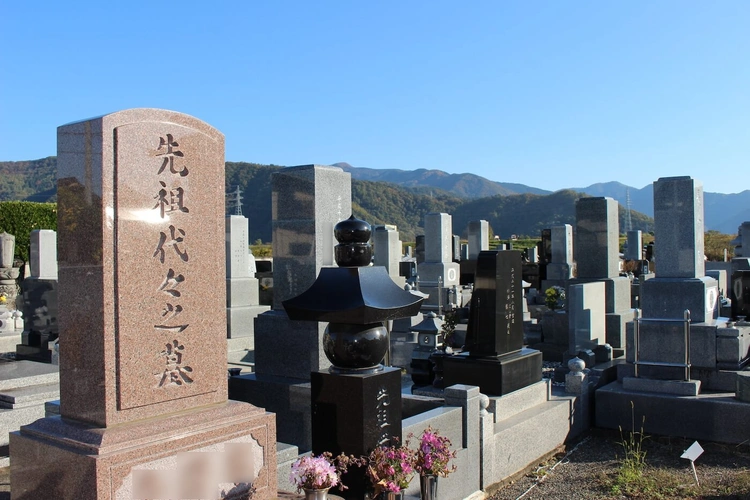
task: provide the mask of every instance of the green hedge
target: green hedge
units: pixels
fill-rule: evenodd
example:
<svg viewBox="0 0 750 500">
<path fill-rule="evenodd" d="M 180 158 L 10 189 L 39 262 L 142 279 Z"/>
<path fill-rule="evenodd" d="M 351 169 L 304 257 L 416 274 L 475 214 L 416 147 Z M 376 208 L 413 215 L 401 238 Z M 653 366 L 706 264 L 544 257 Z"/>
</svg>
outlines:
<svg viewBox="0 0 750 500">
<path fill-rule="evenodd" d="M 57 230 L 57 205 L 53 203 L 39 203 L 19 201 L 0 202 L 0 233 L 5 232 L 16 236 L 15 257 L 25 262 L 29 260 L 30 236 L 31 231 L 37 229 L 46 229 Z"/>
</svg>

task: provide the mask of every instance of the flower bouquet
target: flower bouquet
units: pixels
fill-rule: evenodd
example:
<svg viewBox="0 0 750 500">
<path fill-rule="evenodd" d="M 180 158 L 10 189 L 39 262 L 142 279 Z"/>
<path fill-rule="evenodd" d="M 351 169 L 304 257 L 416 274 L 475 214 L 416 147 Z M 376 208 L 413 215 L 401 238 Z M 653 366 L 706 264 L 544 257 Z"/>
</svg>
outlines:
<svg viewBox="0 0 750 500">
<path fill-rule="evenodd" d="M 325 452 L 318 456 L 311 455 L 298 458 L 291 466 L 290 481 L 297 487 L 298 491 L 305 490 L 327 490 L 336 486 L 341 490 L 348 489 L 341 481 L 341 475 L 345 473 L 348 467 L 354 465 L 360 465 L 362 461 L 354 457 L 341 454 L 334 458 L 330 452 Z"/>
<path fill-rule="evenodd" d="M 437 430 L 433 430 L 429 426 L 423 432 L 420 438 L 420 444 L 416 453 L 415 468 L 420 475 L 432 475 L 446 477 L 450 473 L 456 470 L 456 465 L 449 466 L 449 461 L 456 457 L 456 452 L 450 450 L 451 444 L 450 440 L 446 437 L 440 436 Z"/>
<path fill-rule="evenodd" d="M 402 446 L 383 446 L 376 448 L 370 453 L 367 473 L 374 488 L 376 496 L 383 492 L 398 493 L 407 488 L 415 471 L 414 466 L 415 455 L 414 451 L 408 448 L 408 442 Z"/>
<path fill-rule="evenodd" d="M 559 286 L 552 286 L 545 291 L 545 303 L 549 309 L 554 310 L 562 307 L 564 302 L 566 298 L 565 289 Z"/>
</svg>

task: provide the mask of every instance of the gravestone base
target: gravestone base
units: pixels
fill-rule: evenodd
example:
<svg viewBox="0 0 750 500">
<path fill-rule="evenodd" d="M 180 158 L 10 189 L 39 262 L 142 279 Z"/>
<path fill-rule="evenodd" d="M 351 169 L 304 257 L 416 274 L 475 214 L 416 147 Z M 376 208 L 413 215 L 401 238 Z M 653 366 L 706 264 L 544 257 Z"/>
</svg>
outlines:
<svg viewBox="0 0 750 500">
<path fill-rule="evenodd" d="M 239 278 L 235 277 L 226 279 L 227 303 L 227 307 L 246 306 L 259 304 L 259 279 L 252 277 Z"/>
<path fill-rule="evenodd" d="M 402 428 L 401 411 L 401 375 L 399 369 L 388 367 L 379 372 L 370 374 L 333 374 L 319 371 L 311 373 L 312 427 L 313 453 L 317 455 L 327 451 L 336 455 L 342 452 L 359 456 L 365 456 L 378 446 L 389 442 L 393 445 L 393 437 L 401 439 Z M 350 469 L 343 481 L 349 488 L 340 494 L 348 499 L 362 499 L 368 485 L 363 469 Z"/>
<path fill-rule="evenodd" d="M 16 346 L 16 360 L 26 360 L 47 363 L 51 363 L 52 352 L 49 347 L 49 343 L 54 341 L 58 336 L 57 332 L 51 333 L 42 333 L 34 331 L 24 331 L 22 334 L 22 343 Z"/>
<path fill-rule="evenodd" d="M 249 337 L 254 335 L 255 318 L 260 315 L 270 310 L 270 306 L 254 305 L 256 306 L 239 306 L 229 307 L 226 309 L 227 317 L 227 339 L 243 337 Z"/>
<path fill-rule="evenodd" d="M 45 402 L 59 398 L 59 371 L 57 366 L 29 361 L 16 361 L 12 362 L 0 363 L 0 447 L 7 445 L 9 432 L 16 431 L 21 427 L 45 416 Z M 4 466 L 0 460 L 0 467 Z"/>
<path fill-rule="evenodd" d="M 632 322 L 634 319 L 635 309 L 631 309 L 624 313 L 609 313 L 605 314 L 605 325 L 606 333 L 605 335 L 606 343 L 610 345 L 613 349 L 620 350 L 624 349 L 626 345 L 626 332 L 628 322 Z"/>
<path fill-rule="evenodd" d="M 621 313 L 631 309 L 631 283 L 628 277 L 615 277 L 613 278 L 576 278 L 570 280 L 569 285 L 584 283 L 601 282 L 605 284 L 605 313 Z"/>
<path fill-rule="evenodd" d="M 691 380 L 699 380 L 701 383 L 701 390 L 715 392 L 731 392 L 735 391 L 737 378 L 739 373 L 744 373 L 733 370 L 725 370 L 692 368 L 690 374 Z M 627 377 L 634 377 L 634 364 L 621 361 L 617 366 L 616 380 L 622 383 L 622 380 Z M 664 372 L 657 371 L 656 374 L 647 370 L 661 367 L 653 367 L 641 366 L 639 370 L 639 376 L 647 376 L 653 379 L 670 380 L 663 376 Z M 673 380 L 679 380 L 684 378 L 684 371 L 678 368 L 676 371 L 670 374 Z"/>
<path fill-rule="evenodd" d="M 525 348 L 518 351 L 494 357 L 471 357 L 467 354 L 462 354 L 446 357 L 444 361 L 444 386 L 449 387 L 456 384 L 472 385 L 480 387 L 480 392 L 488 395 L 501 396 L 530 385 L 541 380 L 542 370 L 542 353 L 537 350 Z"/>
<path fill-rule="evenodd" d="M 540 322 L 541 335 L 542 341 L 529 346 L 533 349 L 541 351 L 544 360 L 548 361 L 563 362 L 564 353 L 569 350 L 569 324 L 567 311 L 547 311 L 542 316 Z"/>
<path fill-rule="evenodd" d="M 312 449 L 311 426 L 310 382 L 306 380 L 284 378 L 254 373 L 230 377 L 228 381 L 228 395 L 230 400 L 242 401 L 261 407 L 276 414 L 276 432 L 278 441 L 295 445 L 299 448 L 301 452 L 306 452 Z"/>
<path fill-rule="evenodd" d="M 40 346 L 32 346 L 21 344 L 16 344 L 16 360 L 24 360 L 45 363 L 52 363 L 52 351 L 45 345 L 44 347 Z"/>
<path fill-rule="evenodd" d="M 622 381 L 623 389 L 628 391 L 645 392 L 651 392 L 663 394 L 670 394 L 678 396 L 697 396 L 700 392 L 700 386 L 701 384 L 699 380 L 666 380 L 652 379 L 640 377 L 625 377 Z"/>
<path fill-rule="evenodd" d="M 720 369 L 737 370 L 744 368 L 750 360 L 750 325 L 743 326 L 735 324 L 730 327 L 725 323 L 723 327 L 719 326 L 716 330 L 716 367 Z"/>
<path fill-rule="evenodd" d="M 680 319 L 673 322 L 642 322 L 640 328 L 640 361 L 645 362 L 652 361 L 659 362 L 684 363 L 685 353 L 684 326 Z M 689 332 L 690 344 L 690 351 L 689 355 L 692 370 L 699 369 L 714 371 L 718 368 L 717 359 L 718 324 L 714 321 L 708 323 L 691 323 Z M 639 369 L 642 375 L 650 378 L 667 379 L 684 379 L 684 368 L 678 367 L 642 365 Z M 629 364 L 635 361 L 634 323 L 628 323 L 627 328 L 627 338 L 626 359 Z M 734 355 L 737 362 L 739 353 L 735 350 Z"/>
<path fill-rule="evenodd" d="M 623 432 L 640 431 L 643 424 L 644 433 L 654 435 L 679 436 L 691 439 L 737 444 L 747 441 L 748 435 L 746 426 L 738 423 L 750 421 L 750 404 L 736 399 L 733 392 L 706 394 L 695 396 L 680 396 L 650 392 L 637 392 L 624 389 L 620 382 L 613 382 L 595 391 L 595 427 L 615 429 L 621 428 Z M 637 428 L 632 430 L 633 422 Z"/>
<path fill-rule="evenodd" d="M 330 367 L 330 362 L 325 355 L 322 347 L 324 333 L 327 323 L 312 321 L 291 321 L 284 310 L 271 310 L 257 316 L 255 326 L 255 350 L 256 374 L 290 378 L 307 381 L 313 371 L 324 370 Z M 294 442 L 281 439 L 285 442 Z"/>
<path fill-rule="evenodd" d="M 743 402 L 750 403 L 750 372 L 740 372 L 737 374 L 736 389 L 736 399 Z"/>
<path fill-rule="evenodd" d="M 442 288 L 439 290 L 442 295 L 442 305 L 444 309 L 447 307 L 448 289 L 460 284 L 460 264 L 453 262 L 425 262 L 418 265 L 418 271 L 421 291 L 430 295 L 424 302 L 422 306 L 438 306 L 438 288 L 434 284 L 438 282 L 438 278 L 442 280 Z M 423 285 L 422 282 L 432 283 L 433 286 Z"/>
<path fill-rule="evenodd" d="M 558 283 L 564 283 L 573 277 L 573 270 L 571 265 L 566 263 L 548 263 L 546 267 L 546 280 L 542 280 L 542 292 L 554 285 L 563 286 Z"/>
<path fill-rule="evenodd" d="M 250 481 L 256 488 L 255 498 L 276 498 L 277 490 L 275 416 L 260 408 L 237 402 L 230 402 L 106 428 L 99 428 L 78 422 L 54 417 L 41 419 L 10 435 L 10 447 L 12 451 L 11 478 L 14 500 L 53 498 L 61 500 L 129 500 L 133 498 L 160 497 L 164 496 L 137 494 L 138 484 L 147 481 L 138 470 L 151 469 L 158 471 L 167 485 L 185 488 L 192 493 L 208 484 L 215 498 L 225 498 L 226 492 L 248 490 Z M 188 469 L 183 464 L 180 468 L 178 455 L 185 452 L 214 452 L 201 458 L 217 466 L 212 476 L 205 466 Z M 222 467 L 218 458 L 225 458 L 230 463 L 241 466 L 240 477 L 231 477 L 231 467 Z M 175 480 L 166 482 L 168 471 L 175 471 Z"/>
<path fill-rule="evenodd" d="M 708 321 L 715 317 L 716 307 L 718 296 L 718 282 L 710 277 L 688 279 L 680 278 L 655 278 L 645 281 L 641 286 L 641 303 L 644 318 L 675 319 L 683 319 L 685 309 L 690 310 L 692 323 L 700 323 Z"/>
</svg>

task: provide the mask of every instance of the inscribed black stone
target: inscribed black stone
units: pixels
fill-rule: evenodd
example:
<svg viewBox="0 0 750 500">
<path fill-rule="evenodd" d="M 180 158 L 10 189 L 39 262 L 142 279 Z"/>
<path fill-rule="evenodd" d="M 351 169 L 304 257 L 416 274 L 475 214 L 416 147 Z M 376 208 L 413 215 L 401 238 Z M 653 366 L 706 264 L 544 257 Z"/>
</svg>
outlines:
<svg viewBox="0 0 750 500">
<path fill-rule="evenodd" d="M 387 367 L 383 371 L 372 374 L 334 374 L 317 371 L 311 373 L 312 431 L 312 451 L 316 456 L 327 450 L 335 455 L 341 453 L 365 456 L 377 446 L 394 444 L 393 437 L 401 439 L 402 428 L 401 409 L 401 369 Z M 347 498 L 362 499 L 369 483 L 365 478 L 364 469 L 354 469 L 347 473 L 343 482 L 350 488 L 339 494 Z"/>
<path fill-rule="evenodd" d="M 470 356 L 482 357 L 487 356 L 496 356 L 520 350 L 523 346 L 523 317 L 522 266 L 521 251 L 483 251 L 478 255 L 475 277 L 475 285 L 472 297 L 466 342 L 466 348 Z"/>
<path fill-rule="evenodd" d="M 732 275 L 731 298 L 731 307 L 733 319 L 737 319 L 739 315 L 750 319 L 750 271 L 744 270 L 734 271 Z"/>
</svg>

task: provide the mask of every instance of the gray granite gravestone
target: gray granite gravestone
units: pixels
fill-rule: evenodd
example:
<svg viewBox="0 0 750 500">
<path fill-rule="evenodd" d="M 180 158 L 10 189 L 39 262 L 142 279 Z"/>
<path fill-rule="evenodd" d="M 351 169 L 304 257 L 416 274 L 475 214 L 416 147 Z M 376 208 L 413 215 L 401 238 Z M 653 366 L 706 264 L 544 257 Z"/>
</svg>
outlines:
<svg viewBox="0 0 750 500">
<path fill-rule="evenodd" d="M 291 321 L 282 306 L 283 301 L 301 294 L 313 284 L 321 268 L 334 265 L 334 225 L 351 214 L 351 175 L 337 167 L 307 165 L 285 168 L 272 175 L 273 278 L 273 309 L 257 316 L 255 326 L 255 373 L 229 378 L 229 398 L 251 402 L 277 413 L 277 434 L 280 441 L 297 445 L 302 451 L 311 449 L 310 406 L 310 372 L 327 369 L 330 364 L 322 349 L 322 341 L 327 322 Z"/>
<path fill-rule="evenodd" d="M 489 222 L 485 220 L 475 220 L 468 223 L 468 236 L 469 258 L 472 259 L 476 259 L 481 251 L 489 250 Z"/>
<path fill-rule="evenodd" d="M 573 229 L 571 225 L 566 224 L 561 226 L 555 226 L 550 229 L 550 256 L 551 260 L 546 264 L 546 278 L 542 285 L 542 291 L 554 285 L 559 286 L 565 286 L 565 282 L 573 276 L 574 263 L 573 256 Z"/>
<path fill-rule="evenodd" d="M 425 235 L 424 239 L 425 261 L 419 264 L 418 269 L 420 284 L 420 290 L 431 295 L 425 302 L 425 306 L 437 308 L 440 302 L 445 306 L 448 302 L 448 290 L 459 283 L 460 264 L 453 262 L 453 244 L 452 219 L 450 215 L 445 213 L 430 213 L 425 215 Z"/>
<path fill-rule="evenodd" d="M 654 183 L 655 235 L 658 248 L 658 257 L 655 264 L 656 277 L 643 283 L 641 287 L 643 318 L 663 318 L 668 319 L 681 318 L 685 309 L 690 309 L 692 322 L 700 323 L 714 318 L 717 311 L 718 285 L 715 279 L 705 276 L 704 251 L 703 187 L 701 183 L 688 177 L 661 178 Z"/>
<path fill-rule="evenodd" d="M 580 351 L 593 350 L 601 343 L 606 334 L 605 321 L 605 284 L 601 281 L 588 283 L 573 284 L 569 286 L 567 298 L 568 305 L 569 337 L 568 358 L 575 357 Z"/>
<path fill-rule="evenodd" d="M 393 280 L 399 285 L 403 287 L 405 283 L 405 278 L 399 275 L 399 264 L 401 260 L 402 252 L 402 245 L 397 227 L 392 225 L 375 225 L 373 228 L 373 233 L 372 237 L 374 246 L 374 254 L 373 265 L 384 266 Z"/>
<path fill-rule="evenodd" d="M 618 204 L 612 197 L 580 198 L 576 204 L 576 221 L 575 252 L 578 275 L 570 284 L 600 281 L 605 284 L 607 333 L 606 342 L 616 349 L 618 354 L 622 354 L 621 350 L 625 347 L 625 324 L 633 318 L 633 311 L 631 307 L 631 294 L 630 279 L 619 276 L 619 231 Z"/>
<path fill-rule="evenodd" d="M 624 258 L 630 261 L 642 260 L 643 254 L 642 232 L 639 230 L 631 230 L 627 232 L 627 243 Z"/>
<path fill-rule="evenodd" d="M 254 349 L 254 320 L 260 314 L 269 310 L 270 306 L 261 306 L 259 302 L 259 281 L 250 270 L 256 266 L 249 251 L 248 219 L 241 215 L 228 215 L 225 220 L 226 278 L 227 301 L 226 305 L 228 349 L 228 358 L 230 362 L 247 365 Z"/>
</svg>

